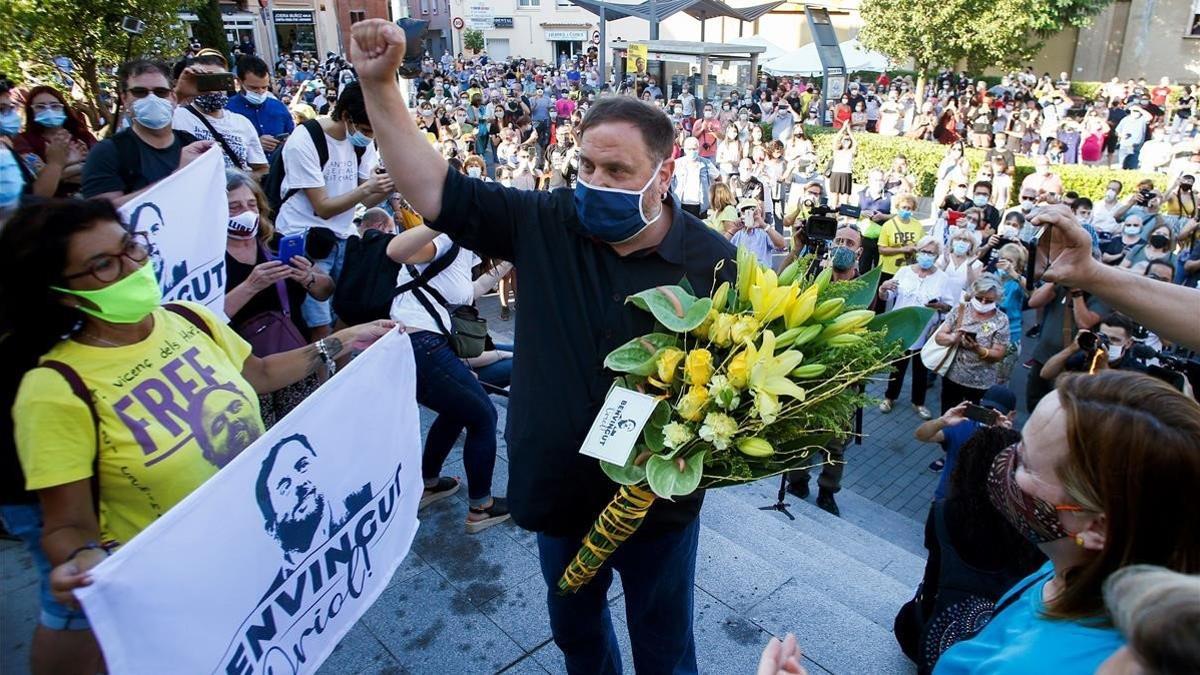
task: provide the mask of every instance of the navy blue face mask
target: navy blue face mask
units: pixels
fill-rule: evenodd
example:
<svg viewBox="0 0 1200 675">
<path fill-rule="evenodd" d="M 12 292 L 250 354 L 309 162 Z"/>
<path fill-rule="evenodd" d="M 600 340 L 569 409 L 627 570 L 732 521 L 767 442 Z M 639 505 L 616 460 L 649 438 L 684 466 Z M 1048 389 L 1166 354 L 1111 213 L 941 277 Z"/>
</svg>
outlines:
<svg viewBox="0 0 1200 675">
<path fill-rule="evenodd" d="M 660 213 L 648 218 L 643 214 L 641 204 L 642 196 L 654 181 L 662 165 L 661 161 L 653 171 L 651 177 L 641 189 L 636 191 L 588 185 L 582 178 L 578 178 L 574 196 L 577 214 L 586 231 L 605 242 L 616 244 L 624 243 L 641 233 Z"/>
</svg>

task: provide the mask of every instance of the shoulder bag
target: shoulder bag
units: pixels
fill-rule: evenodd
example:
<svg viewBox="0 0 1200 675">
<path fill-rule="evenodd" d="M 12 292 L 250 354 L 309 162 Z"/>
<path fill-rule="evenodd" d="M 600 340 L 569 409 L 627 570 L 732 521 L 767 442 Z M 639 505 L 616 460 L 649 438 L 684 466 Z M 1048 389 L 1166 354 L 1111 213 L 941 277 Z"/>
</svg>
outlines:
<svg viewBox="0 0 1200 675">
<path fill-rule="evenodd" d="M 451 305 L 436 289 L 428 284 L 431 280 L 450 266 L 462 248 L 457 243 L 442 256 L 428 265 L 424 271 L 419 272 L 413 264 L 404 266 L 413 279 L 395 288 L 395 296 L 410 291 L 437 325 L 439 332 L 446 338 L 455 354 L 461 358 L 472 358 L 480 356 L 485 350 L 488 339 L 487 322 L 480 317 L 477 309 L 472 305 Z M 434 301 L 445 308 L 451 322 L 448 328 L 434 306 Z"/>
<path fill-rule="evenodd" d="M 944 376 L 948 371 L 958 351 L 958 345 L 943 346 L 937 343 L 935 336 L 941 327 L 940 323 L 938 328 L 929 336 L 921 350 L 920 358 L 928 370 L 938 375 Z M 953 330 L 957 330 L 961 324 L 966 305 L 959 304 L 958 311 Z"/>
<path fill-rule="evenodd" d="M 294 323 L 291 319 L 291 307 L 285 281 L 281 280 L 274 283 L 281 309 L 266 310 L 255 314 L 243 321 L 236 327 L 236 331 L 251 345 L 253 354 L 259 358 L 304 347 L 307 343 Z M 266 253 L 260 242 L 260 250 Z"/>
</svg>

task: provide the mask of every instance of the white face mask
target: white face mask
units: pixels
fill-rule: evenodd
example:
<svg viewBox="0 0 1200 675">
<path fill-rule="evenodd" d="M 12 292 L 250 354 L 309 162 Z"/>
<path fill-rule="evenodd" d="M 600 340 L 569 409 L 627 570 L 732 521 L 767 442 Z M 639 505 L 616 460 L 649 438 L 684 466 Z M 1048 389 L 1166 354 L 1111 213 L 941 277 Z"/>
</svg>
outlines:
<svg viewBox="0 0 1200 675">
<path fill-rule="evenodd" d="M 1119 345 L 1109 345 L 1107 350 L 1108 360 L 1111 362 L 1116 361 L 1122 358 L 1124 350 L 1123 346 Z"/>
<path fill-rule="evenodd" d="M 1111 202 L 1116 200 L 1118 195 L 1116 190 L 1110 189 L 1106 191 L 1106 200 Z"/>
<path fill-rule="evenodd" d="M 1142 229 L 1140 225 L 1128 225 L 1124 227 L 1124 234 L 1131 236 L 1135 236 L 1140 235 Z"/>
<path fill-rule="evenodd" d="M 479 178 L 482 173 L 481 169 L 477 166 L 471 166 L 466 168 L 467 176 L 474 178 Z"/>
<path fill-rule="evenodd" d="M 1002 238 L 1011 239 L 1017 239 L 1019 231 L 1017 227 L 1009 225 L 1001 225 L 998 231 L 998 235 Z"/>
<path fill-rule="evenodd" d="M 976 298 L 972 298 L 971 305 L 976 312 L 983 313 L 988 313 L 994 311 L 996 307 L 996 302 L 982 302 Z"/>
<path fill-rule="evenodd" d="M 745 227 L 749 228 L 754 226 L 755 221 L 755 217 L 753 211 L 746 211 L 742 216 L 742 220 Z"/>
</svg>

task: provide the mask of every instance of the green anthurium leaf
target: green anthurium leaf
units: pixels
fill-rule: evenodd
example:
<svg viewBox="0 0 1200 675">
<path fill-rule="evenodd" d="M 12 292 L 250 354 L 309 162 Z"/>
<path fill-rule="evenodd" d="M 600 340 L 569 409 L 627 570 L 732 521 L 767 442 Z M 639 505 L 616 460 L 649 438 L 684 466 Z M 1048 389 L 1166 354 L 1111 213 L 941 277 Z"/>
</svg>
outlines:
<svg viewBox="0 0 1200 675">
<path fill-rule="evenodd" d="M 650 312 L 658 322 L 671 331 L 681 333 L 691 331 L 703 322 L 712 306 L 711 298 L 698 299 L 679 286 L 663 286 L 645 290 L 632 296 L 627 300 L 640 308 Z"/>
<path fill-rule="evenodd" d="M 642 432 L 642 439 L 653 453 L 663 453 L 665 437 L 663 431 L 664 427 L 671 420 L 671 407 L 669 401 L 661 400 L 656 406 Z"/>
<path fill-rule="evenodd" d="M 641 376 L 646 376 L 656 373 L 657 353 L 664 348 L 677 346 L 678 342 L 677 336 L 663 333 L 654 333 L 633 339 L 609 353 L 604 362 L 605 367 L 613 371 L 630 373 Z"/>
<path fill-rule="evenodd" d="M 680 281 L 678 285 L 682 288 L 689 294 L 695 296 L 696 293 L 692 285 L 685 275 Z"/>
<path fill-rule="evenodd" d="M 688 495 L 697 489 L 702 475 L 705 452 L 700 452 L 686 459 L 684 468 L 681 472 L 675 460 L 653 455 L 648 459 L 645 466 L 646 478 L 653 492 L 661 498 L 671 499 L 675 496 Z"/>
<path fill-rule="evenodd" d="M 876 267 L 866 274 L 858 277 L 855 281 L 863 284 L 861 288 L 850 295 L 846 297 L 846 306 L 867 307 L 871 305 L 876 296 L 881 274 L 881 267 Z"/>
<path fill-rule="evenodd" d="M 638 453 L 635 447 L 635 452 L 631 454 L 630 458 L 625 466 L 621 466 L 601 460 L 600 465 L 602 469 L 609 478 L 615 482 L 624 485 L 635 485 L 646 481 L 646 472 L 645 467 L 636 465 L 634 461 Z"/>
<path fill-rule="evenodd" d="M 935 312 L 930 308 L 913 306 L 891 311 L 873 318 L 867 325 L 868 330 L 886 330 L 885 342 L 890 343 L 897 343 L 906 349 L 916 341 L 924 331 Z"/>
</svg>

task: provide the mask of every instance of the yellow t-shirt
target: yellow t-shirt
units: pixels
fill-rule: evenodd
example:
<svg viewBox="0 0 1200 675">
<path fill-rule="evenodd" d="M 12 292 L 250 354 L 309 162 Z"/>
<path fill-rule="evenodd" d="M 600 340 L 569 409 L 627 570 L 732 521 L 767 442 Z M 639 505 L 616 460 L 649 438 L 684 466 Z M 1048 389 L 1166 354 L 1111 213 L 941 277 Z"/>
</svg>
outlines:
<svg viewBox="0 0 1200 675">
<path fill-rule="evenodd" d="M 894 217 L 883 225 L 878 242 L 878 247 L 896 247 L 915 246 L 925 233 L 924 228 L 920 221 L 911 217 L 908 223 L 901 222 L 898 217 Z M 893 275 L 904 265 L 909 264 L 915 260 L 915 256 L 907 256 L 903 254 L 895 254 L 885 255 L 880 253 L 880 262 L 882 272 Z"/>
<path fill-rule="evenodd" d="M 248 343 L 202 306 L 182 302 L 201 316 L 212 330 L 213 340 L 182 316 L 161 308 L 152 313 L 156 324 L 147 339 L 133 345 L 111 348 L 84 345 L 72 340 L 61 341 L 42 358 L 64 362 L 74 369 L 93 393 L 100 431 L 100 528 L 103 539 L 127 542 L 204 482 L 264 432 L 257 394 L 240 373 L 251 349 Z M 91 478 L 96 450 L 95 426 L 85 403 L 73 394 L 62 374 L 40 366 L 29 371 L 22 380 L 13 409 L 16 443 L 28 489 L 35 490 Z"/>
<path fill-rule="evenodd" d="M 738 220 L 738 215 L 736 210 L 733 205 L 728 205 L 719 213 L 715 213 L 710 209 L 710 216 L 707 222 L 709 227 L 717 231 L 723 235 L 725 234 L 725 227 L 723 223 L 726 221 L 734 221 Z"/>
</svg>

